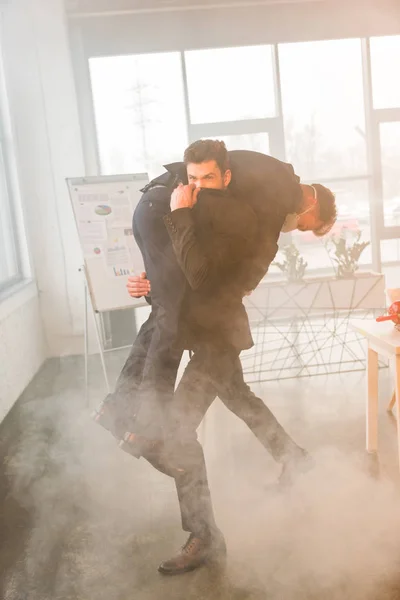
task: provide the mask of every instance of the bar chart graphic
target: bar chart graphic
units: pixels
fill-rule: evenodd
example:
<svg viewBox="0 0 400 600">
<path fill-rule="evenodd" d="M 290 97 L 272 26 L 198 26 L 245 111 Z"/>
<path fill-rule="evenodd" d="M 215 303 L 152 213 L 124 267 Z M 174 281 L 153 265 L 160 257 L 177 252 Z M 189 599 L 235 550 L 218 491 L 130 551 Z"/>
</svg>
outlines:
<svg viewBox="0 0 400 600">
<path fill-rule="evenodd" d="M 127 276 L 134 275 L 134 273 L 135 273 L 133 269 L 125 268 L 121 268 L 113 267 L 113 270 L 114 276 L 118 277 L 121 276 Z"/>
</svg>

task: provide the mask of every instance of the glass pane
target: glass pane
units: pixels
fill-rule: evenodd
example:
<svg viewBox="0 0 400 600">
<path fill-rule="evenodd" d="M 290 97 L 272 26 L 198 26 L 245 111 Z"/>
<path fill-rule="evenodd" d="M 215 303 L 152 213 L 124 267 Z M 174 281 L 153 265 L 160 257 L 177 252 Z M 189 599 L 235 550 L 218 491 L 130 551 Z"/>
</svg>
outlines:
<svg viewBox="0 0 400 600">
<path fill-rule="evenodd" d="M 390 239 L 381 241 L 381 259 L 383 267 L 382 271 L 385 275 L 386 288 L 400 288 L 400 239 Z"/>
<path fill-rule="evenodd" d="M 16 243 L 15 234 L 9 201 L 8 193 L 5 176 L 5 168 L 1 148 L 0 149 L 0 286 L 10 280 L 18 276 L 19 272 Z"/>
<path fill-rule="evenodd" d="M 220 49 L 216 49 L 185 52 L 190 112 L 190 119 L 193 124 L 230 121 L 270 117 L 276 115 L 273 69 L 272 46 L 251 46 Z"/>
<path fill-rule="evenodd" d="M 328 236 L 321 238 L 317 238 L 310 232 L 302 232 L 296 231 L 291 234 L 293 243 L 297 246 L 303 258 L 308 264 L 306 274 L 315 269 L 328 269 L 333 273 L 335 269 L 335 262 L 333 258 L 333 247 L 329 245 L 329 239 L 333 234 L 335 237 L 344 236 L 349 246 L 355 241 L 358 231 L 361 231 L 361 242 L 370 241 L 370 223 L 368 193 L 368 184 L 366 180 L 358 180 L 338 183 L 333 182 L 324 184 L 335 193 L 338 212 L 338 219 Z M 359 265 L 371 264 L 371 247 L 369 244 L 361 255 Z M 289 242 L 284 239 L 288 234 L 282 234 L 280 241 L 281 246 Z M 331 253 L 328 253 L 327 244 L 331 249 Z"/>
<path fill-rule="evenodd" d="M 391 36 L 371 38 L 371 59 L 374 108 L 391 108 L 400 107 L 400 35 L 396 36 Z"/>
<path fill-rule="evenodd" d="M 102 174 L 113 174 L 143 172 L 149 172 L 150 176 L 159 171 L 162 164 L 182 159 L 183 152 L 188 143 L 180 53 L 164 53 L 126 56 L 95 58 L 89 61 L 95 113 L 101 168 Z"/>
<path fill-rule="evenodd" d="M 381 151 L 382 179 L 384 206 L 384 218 L 385 226 L 396 226 L 400 225 L 400 122 L 387 122 L 385 123 L 380 123 L 380 141 Z"/>
<path fill-rule="evenodd" d="M 400 263 L 400 239 L 390 239 L 381 241 L 381 259 L 382 263 L 399 263 L 396 266 L 397 283 L 395 287 L 400 287 L 400 269 L 399 271 Z"/>
<path fill-rule="evenodd" d="M 271 153 L 270 152 L 269 137 L 268 133 L 264 132 L 263 133 L 234 135 L 218 136 L 214 136 L 206 139 L 214 139 L 224 141 L 228 150 L 248 150 L 260 152 L 267 154 Z"/>
<path fill-rule="evenodd" d="M 361 53 L 360 39 L 339 40 L 284 44 L 279 46 L 283 109 L 287 158 L 295 166 L 295 170 L 303 180 L 314 180 L 367 174 L 367 165 Z"/>
</svg>

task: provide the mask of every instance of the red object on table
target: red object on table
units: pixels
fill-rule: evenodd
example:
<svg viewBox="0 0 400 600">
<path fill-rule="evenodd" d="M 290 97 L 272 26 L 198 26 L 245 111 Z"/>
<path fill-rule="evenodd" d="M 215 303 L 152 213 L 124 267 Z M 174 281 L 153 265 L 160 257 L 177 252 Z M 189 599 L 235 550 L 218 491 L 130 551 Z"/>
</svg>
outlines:
<svg viewBox="0 0 400 600">
<path fill-rule="evenodd" d="M 389 307 L 388 312 L 390 314 L 383 316 L 377 317 L 376 320 L 378 322 L 392 320 L 394 324 L 399 325 L 400 325 L 400 301 L 396 301 Z"/>
</svg>

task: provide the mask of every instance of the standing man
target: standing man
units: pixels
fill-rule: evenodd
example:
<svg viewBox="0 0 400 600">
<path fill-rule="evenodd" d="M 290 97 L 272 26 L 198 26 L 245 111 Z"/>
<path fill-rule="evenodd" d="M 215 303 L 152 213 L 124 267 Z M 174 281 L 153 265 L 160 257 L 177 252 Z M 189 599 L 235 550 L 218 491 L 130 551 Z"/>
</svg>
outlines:
<svg viewBox="0 0 400 600">
<path fill-rule="evenodd" d="M 241 201 L 229 193 L 230 172 L 228 168 L 226 150 L 216 142 L 203 142 L 185 151 L 185 162 L 190 180 L 213 180 L 218 190 L 204 189 L 198 194 L 192 185 L 179 185 L 171 197 L 171 212 L 164 219 L 179 264 L 188 282 L 182 306 L 179 331 L 179 346 L 195 351 L 163 418 L 163 435 L 155 439 L 148 438 L 140 418 L 133 419 L 131 432 L 126 439 L 126 447 L 139 447 L 142 454 L 155 468 L 174 478 L 181 510 L 183 529 L 189 533 L 189 538 L 179 553 L 160 565 L 159 570 L 166 574 L 179 574 L 196 568 L 207 561 L 217 559 L 226 552 L 223 537 L 215 523 L 202 448 L 197 439 L 196 430 L 217 394 L 228 408 L 243 420 L 277 461 L 285 465 L 296 463 L 304 458 L 305 452 L 293 442 L 260 398 L 256 397 L 244 382 L 239 355 L 241 350 L 251 347 L 252 342 L 248 319 L 241 299 L 245 292 L 258 284 L 259 277 L 263 275 L 255 258 L 261 258 L 262 264 L 268 264 L 276 254 L 275 245 L 264 243 L 266 223 L 257 216 L 247 203 Z M 154 419 L 155 415 L 147 414 L 146 419 Z"/>
</svg>

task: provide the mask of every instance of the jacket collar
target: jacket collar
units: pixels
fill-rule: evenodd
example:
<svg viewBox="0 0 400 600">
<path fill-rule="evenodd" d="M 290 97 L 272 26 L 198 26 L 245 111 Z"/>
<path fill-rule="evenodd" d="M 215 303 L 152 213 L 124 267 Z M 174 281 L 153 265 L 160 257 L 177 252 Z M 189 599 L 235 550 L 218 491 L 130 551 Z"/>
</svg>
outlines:
<svg viewBox="0 0 400 600">
<path fill-rule="evenodd" d="M 166 170 L 173 175 L 178 177 L 178 178 L 184 185 L 188 184 L 188 182 L 186 168 L 183 162 L 175 162 L 169 164 L 163 165 Z"/>
</svg>

